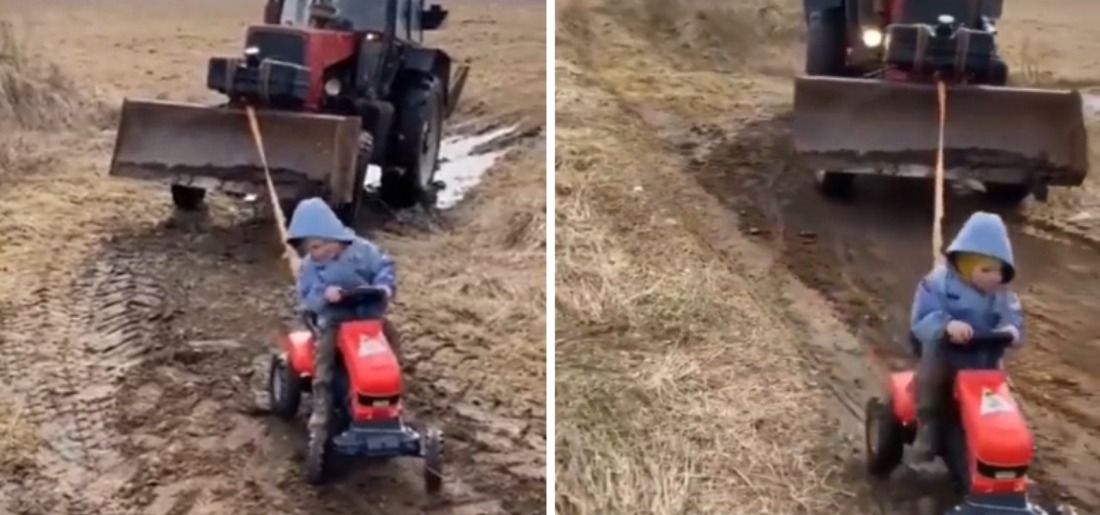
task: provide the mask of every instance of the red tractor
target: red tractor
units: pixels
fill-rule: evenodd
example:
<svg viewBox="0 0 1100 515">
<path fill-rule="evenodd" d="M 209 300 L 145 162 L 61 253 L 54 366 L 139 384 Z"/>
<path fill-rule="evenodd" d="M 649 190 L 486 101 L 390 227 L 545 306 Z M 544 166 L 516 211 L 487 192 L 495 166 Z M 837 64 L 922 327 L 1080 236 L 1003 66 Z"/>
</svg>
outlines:
<svg viewBox="0 0 1100 515">
<path fill-rule="evenodd" d="M 316 343 L 319 330 L 314 319 L 306 316 L 307 330 L 289 332 L 280 341 L 281 353 L 272 359 L 268 376 L 268 397 L 271 409 L 277 416 L 289 420 L 297 418 L 303 391 L 315 396 L 330 395 L 332 402 L 312 404 L 331 406 L 327 413 L 320 413 L 324 422 L 320 431 L 309 431 L 306 459 L 306 476 L 311 483 L 320 484 L 332 477 L 342 459 L 355 457 L 384 460 L 405 455 L 424 459 L 424 478 L 427 492 L 434 493 L 442 489 L 443 437 L 438 429 L 427 429 L 419 433 L 404 422 L 403 388 L 402 373 L 397 354 L 386 334 L 385 321 L 378 319 L 351 320 L 340 325 L 336 341 L 332 386 L 330 392 L 316 391 L 313 386 Z M 384 301 L 386 293 L 378 288 L 367 287 L 344 293 L 340 306 L 352 310 L 358 305 L 377 305 Z"/>
<path fill-rule="evenodd" d="M 1000 369 L 1000 359 L 1013 337 L 1004 333 L 994 333 L 987 335 L 977 335 L 964 345 L 944 343 L 956 370 L 952 401 L 944 403 L 952 408 L 945 414 L 937 452 L 947 466 L 962 502 L 949 513 L 961 515 L 1049 515 L 1069 513 L 1063 509 L 1045 510 L 1031 503 L 1027 497 L 1028 470 L 1034 456 L 1034 439 L 1010 390 L 1005 372 Z M 904 447 L 914 441 L 917 428 L 914 371 L 902 371 L 890 374 L 886 385 L 887 399 L 871 398 L 867 403 L 865 417 L 865 437 L 868 471 L 874 477 L 885 478 L 902 463 Z M 920 345 L 914 345 L 916 353 L 920 355 Z"/>
<path fill-rule="evenodd" d="M 814 172 L 825 195 L 844 197 L 850 194 L 856 174 L 932 179 L 939 141 L 937 81 L 948 86 L 944 152 L 946 180 L 978 181 L 993 200 L 1015 204 L 1034 192 L 1041 201 L 1049 186 L 1079 186 L 1088 172 L 1087 143 L 1080 92 L 1008 87 L 1010 72 L 997 47 L 997 23 L 1002 14 L 1002 0 L 804 0 L 807 31 L 805 73 L 795 81 L 793 135 L 795 148 L 803 163 Z"/>
<path fill-rule="evenodd" d="M 247 28 L 242 56 L 210 58 L 206 86 L 226 96 L 226 102 L 215 106 L 132 99 L 124 100 L 110 174 L 170 183 L 174 205 L 183 210 L 199 209 L 209 188 L 241 195 L 266 195 L 264 170 L 242 106 L 255 106 L 272 178 L 285 213 L 291 213 L 298 200 L 313 196 L 325 197 L 349 225 L 362 203 L 367 166 L 373 164 L 382 168 L 381 193 L 384 202 L 397 209 L 432 203 L 438 186 L 435 179 L 444 120 L 454 111 L 467 77 L 468 67 L 456 64 L 445 51 L 422 44 L 424 31 L 440 28 L 449 13 L 438 5 L 424 6 L 424 0 L 268 0 L 262 24 Z"/>
</svg>

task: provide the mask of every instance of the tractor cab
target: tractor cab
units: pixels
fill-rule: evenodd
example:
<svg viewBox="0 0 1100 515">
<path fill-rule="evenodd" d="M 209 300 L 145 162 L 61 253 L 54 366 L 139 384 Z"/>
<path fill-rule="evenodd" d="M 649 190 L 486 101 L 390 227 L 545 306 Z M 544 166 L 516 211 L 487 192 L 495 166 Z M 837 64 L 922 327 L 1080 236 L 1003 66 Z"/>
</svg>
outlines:
<svg viewBox="0 0 1100 515">
<path fill-rule="evenodd" d="M 423 42 L 423 31 L 441 28 L 449 12 L 436 3 L 425 9 L 424 0 L 269 0 L 265 9 L 265 24 L 301 27 L 310 27 L 355 32 L 380 36 L 390 34 L 397 40 L 419 43 Z"/>
<path fill-rule="evenodd" d="M 905 0 L 897 0 L 892 4 L 886 17 L 890 23 L 926 25 L 936 27 L 944 24 L 944 17 L 949 16 L 952 21 L 947 24 L 979 31 L 993 32 L 994 25 L 1002 13 L 1002 0 L 929 0 L 925 1 Z"/>
</svg>

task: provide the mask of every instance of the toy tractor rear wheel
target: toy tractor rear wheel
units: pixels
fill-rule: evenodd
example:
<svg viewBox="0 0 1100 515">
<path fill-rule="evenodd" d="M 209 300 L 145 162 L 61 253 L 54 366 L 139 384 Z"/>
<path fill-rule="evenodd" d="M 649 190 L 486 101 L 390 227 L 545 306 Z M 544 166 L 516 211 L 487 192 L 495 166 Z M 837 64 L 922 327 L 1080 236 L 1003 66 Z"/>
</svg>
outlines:
<svg viewBox="0 0 1100 515">
<path fill-rule="evenodd" d="M 886 402 L 874 397 L 868 400 L 865 409 L 865 442 L 867 458 L 867 466 L 869 474 L 877 478 L 884 478 L 889 476 L 897 466 L 901 464 L 903 457 L 906 433 L 904 428 L 894 415 L 892 402 Z"/>
<path fill-rule="evenodd" d="M 442 489 L 443 475 L 443 436 L 441 431 L 436 428 L 427 428 L 424 434 L 422 442 L 423 448 L 425 489 L 430 494 L 436 494 Z"/>
<path fill-rule="evenodd" d="M 200 209 L 205 199 L 206 190 L 201 188 L 176 184 L 171 185 L 171 193 L 174 206 L 183 211 L 196 211 Z"/>
<path fill-rule="evenodd" d="M 401 101 L 398 113 L 394 151 L 396 167 L 383 170 L 381 184 L 382 201 L 396 209 L 404 209 L 420 204 L 428 206 L 435 205 L 434 180 L 442 137 L 444 98 L 441 84 L 436 78 L 423 77 L 411 85 Z"/>
<path fill-rule="evenodd" d="M 272 357 L 269 373 L 268 390 L 268 396 L 270 400 L 272 412 L 281 418 L 288 420 L 295 418 L 299 410 L 301 399 L 300 379 L 293 373 L 285 355 L 277 355 Z"/>
</svg>

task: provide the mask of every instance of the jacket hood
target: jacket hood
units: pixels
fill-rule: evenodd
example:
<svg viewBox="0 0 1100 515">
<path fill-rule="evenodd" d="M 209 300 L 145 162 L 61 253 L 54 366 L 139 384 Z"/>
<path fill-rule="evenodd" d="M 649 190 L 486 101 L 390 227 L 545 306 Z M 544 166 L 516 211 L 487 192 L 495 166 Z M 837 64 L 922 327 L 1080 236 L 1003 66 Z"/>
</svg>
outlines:
<svg viewBox="0 0 1100 515">
<path fill-rule="evenodd" d="M 997 259 L 1003 264 L 1002 282 L 1006 284 L 1012 281 L 1015 275 L 1014 259 L 1011 244 L 1006 225 L 998 214 L 978 211 L 971 215 L 960 230 L 945 252 L 949 260 L 954 265 L 956 256 L 960 253 L 977 253 Z"/>
<path fill-rule="evenodd" d="M 289 226 L 287 236 L 287 243 L 294 245 L 306 238 L 318 238 L 334 240 L 350 243 L 354 241 L 356 237 L 353 231 L 345 226 L 339 219 L 331 208 L 322 199 L 314 197 L 300 202 L 294 211 Z"/>
</svg>

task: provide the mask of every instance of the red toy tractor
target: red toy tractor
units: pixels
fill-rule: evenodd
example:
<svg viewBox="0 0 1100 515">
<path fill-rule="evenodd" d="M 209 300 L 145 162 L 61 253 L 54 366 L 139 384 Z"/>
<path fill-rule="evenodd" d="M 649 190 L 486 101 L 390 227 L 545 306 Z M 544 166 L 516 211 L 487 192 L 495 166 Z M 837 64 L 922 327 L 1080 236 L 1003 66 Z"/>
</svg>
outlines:
<svg viewBox="0 0 1100 515">
<path fill-rule="evenodd" d="M 963 500 L 951 513 L 959 515 L 1045 515 L 1062 512 L 1045 510 L 1031 503 L 1027 496 L 1027 475 L 1034 453 L 1034 440 L 1008 386 L 1006 373 L 998 367 L 1000 358 L 1011 343 L 1012 336 L 1004 333 L 992 333 L 985 335 L 976 335 L 965 345 L 942 343 L 956 371 L 950 408 L 944 416 L 937 454 L 943 459 Z M 916 388 L 913 371 L 901 371 L 890 374 L 887 383 L 887 400 L 871 398 L 866 405 L 865 430 L 868 471 L 873 477 L 886 478 L 902 462 L 904 447 L 914 441 L 916 434 Z M 921 347 L 917 344 L 915 350 L 919 357 Z"/>
<path fill-rule="evenodd" d="M 331 392 L 318 392 L 313 389 L 315 343 L 320 333 L 315 319 L 306 316 L 307 331 L 292 331 L 280 340 L 283 351 L 272 359 L 269 372 L 268 391 L 272 411 L 281 418 L 292 420 L 297 416 L 303 392 L 332 396 L 331 409 L 326 418 L 325 431 L 310 432 L 306 458 L 307 478 L 312 484 L 321 484 L 331 477 L 336 459 L 341 456 L 386 459 L 402 456 L 415 456 L 424 459 L 424 477 L 427 491 L 434 494 L 442 487 L 442 433 L 436 428 L 418 432 L 404 423 L 402 372 L 397 356 L 386 337 L 382 319 L 351 320 L 341 324 L 337 335 Z M 369 305 L 384 302 L 385 292 L 379 288 L 367 287 L 345 293 L 340 306 L 355 310 L 356 305 Z"/>
</svg>

